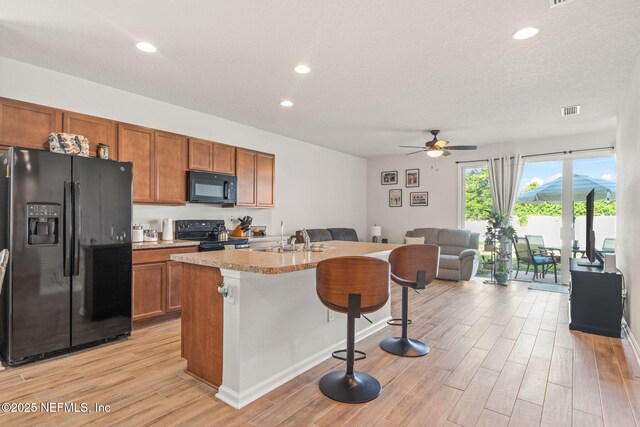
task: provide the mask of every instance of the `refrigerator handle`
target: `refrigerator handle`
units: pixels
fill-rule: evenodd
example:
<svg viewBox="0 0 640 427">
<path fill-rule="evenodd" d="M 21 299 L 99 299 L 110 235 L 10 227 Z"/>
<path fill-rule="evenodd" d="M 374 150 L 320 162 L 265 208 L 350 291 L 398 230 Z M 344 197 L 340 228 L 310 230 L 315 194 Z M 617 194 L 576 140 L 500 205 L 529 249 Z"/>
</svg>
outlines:
<svg viewBox="0 0 640 427">
<path fill-rule="evenodd" d="M 64 184 L 64 243 L 63 241 L 64 249 L 63 248 L 64 256 L 64 277 L 71 277 L 72 263 L 73 238 L 72 229 L 73 228 L 72 189 L 71 182 L 65 181 Z"/>
<path fill-rule="evenodd" d="M 75 181 L 73 183 L 73 198 L 74 210 L 73 217 L 74 229 L 73 236 L 74 240 L 73 245 L 73 275 L 78 277 L 79 273 L 79 257 L 80 247 L 81 225 L 80 198 L 80 187 L 79 182 Z"/>
</svg>

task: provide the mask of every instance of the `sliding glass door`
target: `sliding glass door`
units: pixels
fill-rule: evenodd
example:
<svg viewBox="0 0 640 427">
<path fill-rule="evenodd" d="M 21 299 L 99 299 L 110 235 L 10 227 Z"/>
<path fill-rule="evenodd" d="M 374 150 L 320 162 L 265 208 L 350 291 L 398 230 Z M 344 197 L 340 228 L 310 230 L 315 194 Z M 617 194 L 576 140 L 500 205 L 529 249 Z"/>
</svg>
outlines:
<svg viewBox="0 0 640 427">
<path fill-rule="evenodd" d="M 613 156 L 573 156 L 557 156 L 551 160 L 543 157 L 532 157 L 525 161 L 517 199 L 513 214 L 513 225 L 519 237 L 527 237 L 530 249 L 524 249 L 522 244 L 513 249 L 513 279 L 528 281 L 535 280 L 540 282 L 568 284 L 570 276 L 569 269 L 570 258 L 584 255 L 586 240 L 585 202 L 586 192 L 595 187 L 600 189 L 595 205 L 594 229 L 596 237 L 596 249 L 610 253 L 615 248 L 616 182 L 616 170 Z M 486 161 L 472 164 L 466 164 L 460 168 L 461 190 L 459 204 L 459 222 L 461 227 L 481 234 L 481 254 L 488 261 L 491 254 L 482 252 L 488 211 L 493 209 Z M 532 254 L 523 252 L 529 250 L 539 257 L 541 265 L 535 266 L 529 262 Z M 479 276 L 488 275 L 490 270 L 481 266 Z M 554 266 L 557 273 L 557 282 L 553 270 Z"/>
<path fill-rule="evenodd" d="M 514 224 L 519 236 L 527 236 L 533 256 L 539 256 L 542 263 L 551 263 L 541 269 L 546 273 L 538 275 L 534 280 L 549 283 L 556 283 L 555 277 L 551 273 L 554 266 L 558 272 L 557 283 L 568 284 L 570 276 L 569 267 L 570 259 L 583 256 L 585 252 L 586 236 L 586 194 L 593 188 L 597 188 L 594 228 L 596 236 L 596 249 L 613 252 L 615 244 L 615 183 L 616 177 L 615 162 L 612 156 L 600 157 L 564 158 L 552 161 L 529 161 L 525 163 L 519 193 L 514 210 Z M 530 275 L 522 274 L 522 268 L 517 278 L 525 280 L 534 278 Z"/>
</svg>

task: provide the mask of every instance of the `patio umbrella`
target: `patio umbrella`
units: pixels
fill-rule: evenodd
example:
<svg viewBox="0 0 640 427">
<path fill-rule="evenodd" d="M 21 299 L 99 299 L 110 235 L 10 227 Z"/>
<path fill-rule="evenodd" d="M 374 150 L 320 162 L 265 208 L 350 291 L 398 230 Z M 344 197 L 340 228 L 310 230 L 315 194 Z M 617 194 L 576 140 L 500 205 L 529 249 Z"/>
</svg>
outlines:
<svg viewBox="0 0 640 427">
<path fill-rule="evenodd" d="M 573 202 L 584 202 L 588 193 L 595 188 L 595 200 L 615 200 L 616 192 L 616 183 L 579 174 L 573 174 Z M 552 181 L 541 186 L 518 195 L 515 203 L 532 204 L 539 204 L 547 202 L 557 204 L 562 202 L 562 176 Z"/>
</svg>

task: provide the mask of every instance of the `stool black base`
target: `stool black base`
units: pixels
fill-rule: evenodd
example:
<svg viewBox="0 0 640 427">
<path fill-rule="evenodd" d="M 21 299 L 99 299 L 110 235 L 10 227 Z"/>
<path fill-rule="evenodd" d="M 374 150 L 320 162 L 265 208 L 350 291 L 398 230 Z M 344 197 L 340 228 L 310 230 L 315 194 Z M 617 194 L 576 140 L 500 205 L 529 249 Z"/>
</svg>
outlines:
<svg viewBox="0 0 640 427">
<path fill-rule="evenodd" d="M 408 357 L 419 357 L 424 356 L 429 353 L 430 349 L 427 345 L 417 340 L 406 338 L 401 338 L 397 337 L 395 338 L 388 338 L 381 341 L 380 346 L 383 350 L 396 355 Z"/>
<path fill-rule="evenodd" d="M 371 401 L 380 395 L 381 389 L 381 385 L 374 377 L 362 372 L 354 371 L 352 375 L 348 375 L 346 370 L 331 372 L 323 376 L 320 381 L 319 387 L 323 394 L 336 401 L 344 403 L 361 403 Z"/>
</svg>

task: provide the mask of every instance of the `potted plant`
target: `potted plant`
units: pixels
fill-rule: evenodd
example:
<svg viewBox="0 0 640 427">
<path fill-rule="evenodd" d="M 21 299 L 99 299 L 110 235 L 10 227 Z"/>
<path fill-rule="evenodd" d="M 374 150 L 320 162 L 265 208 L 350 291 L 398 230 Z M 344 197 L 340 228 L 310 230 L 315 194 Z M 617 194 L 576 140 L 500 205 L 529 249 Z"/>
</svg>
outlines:
<svg viewBox="0 0 640 427">
<path fill-rule="evenodd" d="M 493 268 L 493 263 L 490 256 L 486 255 L 481 255 L 482 265 L 483 269 L 490 270 Z"/>
<path fill-rule="evenodd" d="M 511 270 L 510 266 L 511 260 L 511 242 L 516 234 L 515 230 L 509 223 L 510 218 L 506 215 L 495 211 L 488 211 L 487 229 L 485 241 L 485 247 L 488 239 L 495 245 L 497 245 L 497 255 L 495 267 L 495 274 L 496 282 L 502 285 L 509 284 Z"/>
<path fill-rule="evenodd" d="M 509 267 L 509 261 L 506 259 L 498 259 L 496 263 L 495 280 L 500 285 L 507 285 L 510 279 L 510 275 L 511 271 Z"/>
<path fill-rule="evenodd" d="M 484 249 L 485 251 L 490 252 L 494 251 L 496 242 L 499 240 L 499 231 L 503 223 L 508 222 L 504 215 L 496 211 L 491 210 L 487 210 L 487 224 L 485 236 Z"/>
</svg>

